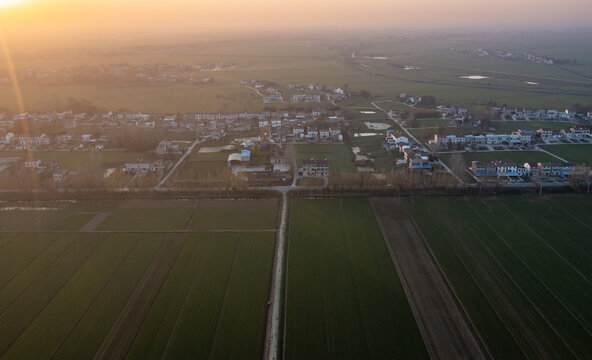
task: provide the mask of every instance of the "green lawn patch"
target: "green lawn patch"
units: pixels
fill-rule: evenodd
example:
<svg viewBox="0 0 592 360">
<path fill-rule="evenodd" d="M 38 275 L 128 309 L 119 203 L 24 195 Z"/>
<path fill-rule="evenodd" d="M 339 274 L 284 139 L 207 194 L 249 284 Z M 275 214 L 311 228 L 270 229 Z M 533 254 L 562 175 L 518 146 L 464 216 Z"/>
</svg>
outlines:
<svg viewBox="0 0 592 360">
<path fill-rule="evenodd" d="M 540 146 L 544 149 L 560 157 L 569 161 L 584 163 L 590 165 L 592 164 L 592 144 L 568 144 L 564 145 L 546 145 Z"/>
<path fill-rule="evenodd" d="M 325 159 L 329 161 L 329 165 L 330 171 L 341 171 L 339 170 L 352 171 L 356 169 L 352 160 L 353 156 L 349 148 L 344 144 L 303 144 L 295 146 L 298 152 L 297 157 L 298 162 L 309 159 L 323 160 Z"/>
</svg>

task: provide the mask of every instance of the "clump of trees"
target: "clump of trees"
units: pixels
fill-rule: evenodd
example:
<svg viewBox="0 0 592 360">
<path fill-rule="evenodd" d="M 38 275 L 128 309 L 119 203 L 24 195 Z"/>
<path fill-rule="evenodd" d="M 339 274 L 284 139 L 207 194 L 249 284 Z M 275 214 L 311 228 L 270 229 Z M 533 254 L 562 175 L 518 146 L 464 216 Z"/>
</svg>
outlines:
<svg viewBox="0 0 592 360">
<path fill-rule="evenodd" d="M 430 188 L 447 188 L 458 184 L 457 180 L 445 171 L 434 170 L 429 174 L 416 171 L 412 171 L 406 168 L 395 169 L 375 173 L 344 171 L 331 171 L 329 178 L 329 185 L 336 189 L 350 190 L 353 189 L 363 189 L 375 187 L 380 188 L 387 187 L 399 189 Z"/>
<path fill-rule="evenodd" d="M 418 103 L 421 107 L 426 108 L 435 108 L 437 104 L 435 96 L 425 95 L 421 97 L 421 101 Z"/>
</svg>

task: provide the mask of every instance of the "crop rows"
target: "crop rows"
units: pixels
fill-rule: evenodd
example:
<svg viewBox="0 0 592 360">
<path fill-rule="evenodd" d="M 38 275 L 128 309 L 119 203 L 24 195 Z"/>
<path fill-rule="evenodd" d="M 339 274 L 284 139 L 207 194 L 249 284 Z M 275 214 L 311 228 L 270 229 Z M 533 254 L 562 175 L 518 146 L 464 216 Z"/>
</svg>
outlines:
<svg viewBox="0 0 592 360">
<path fill-rule="evenodd" d="M 551 357 L 572 358 L 586 358 L 592 353 L 589 323 L 592 291 L 589 281 L 589 263 L 585 259 L 590 255 L 579 245 L 588 234 L 589 230 L 570 221 L 568 216 L 552 215 L 553 209 L 546 200 L 524 199 L 510 201 L 471 199 L 420 198 L 409 201 L 409 207 L 419 227 L 428 241 L 444 271 L 493 356 L 497 358 L 547 358 Z M 571 230 L 566 228 L 566 222 L 573 226 Z"/>
<path fill-rule="evenodd" d="M 374 359 L 411 358 L 428 358 L 426 350 L 373 213 L 367 199 L 343 199 L 329 200 L 294 200 L 291 212 L 288 264 L 285 359 L 323 359 L 328 358 L 351 359 L 370 358 Z"/>
<path fill-rule="evenodd" d="M 122 351 L 125 357 L 129 348 L 121 340 L 131 338 L 129 358 L 163 357 L 174 358 L 194 354 L 200 358 L 258 358 L 262 357 L 266 310 L 274 240 L 274 233 L 224 234 L 179 234 L 121 233 L 99 234 L 68 233 L 64 234 L 6 234 L 0 243 L 3 249 L 0 256 L 0 358 L 71 359 L 86 359 Z M 113 346 L 106 342 L 114 334 L 118 339 Z M 167 245 L 180 246 L 178 256 L 173 248 L 166 250 Z M 147 294 L 147 289 L 155 294 L 153 299 Z M 163 278 L 162 287 L 156 278 Z"/>
</svg>

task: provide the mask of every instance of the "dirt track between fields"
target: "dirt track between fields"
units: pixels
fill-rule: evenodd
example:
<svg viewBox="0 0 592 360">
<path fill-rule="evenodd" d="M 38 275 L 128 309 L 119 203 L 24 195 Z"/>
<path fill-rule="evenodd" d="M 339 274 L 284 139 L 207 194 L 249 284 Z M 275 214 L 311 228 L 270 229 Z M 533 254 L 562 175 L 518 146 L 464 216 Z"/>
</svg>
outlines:
<svg viewBox="0 0 592 360">
<path fill-rule="evenodd" d="M 392 259 L 402 284 L 431 359 L 489 359 L 490 357 L 481 342 L 432 255 L 428 246 L 410 216 L 404 203 L 399 198 L 372 198 L 371 203 L 384 237 Z"/>
<path fill-rule="evenodd" d="M 87 232 L 93 231 L 112 213 L 108 212 L 101 212 L 95 213 L 84 212 L 79 214 L 95 214 L 94 218 L 89 221 L 80 231 Z"/>
<path fill-rule="evenodd" d="M 166 239 L 157 252 L 152 262 L 144 274 L 122 311 L 118 318 L 93 359 L 124 359 L 127 355 L 132 346 L 135 339 L 140 330 L 145 319 L 180 251 L 184 243 L 184 239 L 178 237 L 173 239 Z"/>
</svg>

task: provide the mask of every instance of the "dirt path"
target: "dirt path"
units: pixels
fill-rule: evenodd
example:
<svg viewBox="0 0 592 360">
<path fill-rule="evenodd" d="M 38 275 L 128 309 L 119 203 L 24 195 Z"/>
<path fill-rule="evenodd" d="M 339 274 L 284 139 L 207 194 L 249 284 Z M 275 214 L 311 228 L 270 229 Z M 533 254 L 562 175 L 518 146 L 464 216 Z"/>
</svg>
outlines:
<svg viewBox="0 0 592 360">
<path fill-rule="evenodd" d="M 109 212 L 100 212 L 96 213 L 78 213 L 81 214 L 95 214 L 94 218 L 87 223 L 80 231 L 84 232 L 88 232 L 93 231 L 112 213 Z"/>
<path fill-rule="evenodd" d="M 155 257 L 138 284 L 109 333 L 93 359 L 124 359 L 127 355 L 150 309 L 178 255 L 184 243 L 184 238 L 176 237 L 173 239 L 165 239 L 155 256 Z"/>
<path fill-rule="evenodd" d="M 274 360 L 278 358 L 278 347 L 280 332 L 279 324 L 280 322 L 281 295 L 284 265 L 285 244 L 287 215 L 287 204 L 288 198 L 286 192 L 282 192 L 282 203 L 280 225 L 278 230 L 273 267 L 271 290 L 267 319 L 266 334 L 264 350 L 264 360 Z"/>
<path fill-rule="evenodd" d="M 412 220 L 405 206 L 399 198 L 372 198 L 371 203 L 389 250 L 390 254 L 399 276 L 425 343 L 431 359 L 490 359 L 489 355 L 481 342 L 444 276 L 441 272 L 427 245 Z"/>
</svg>

